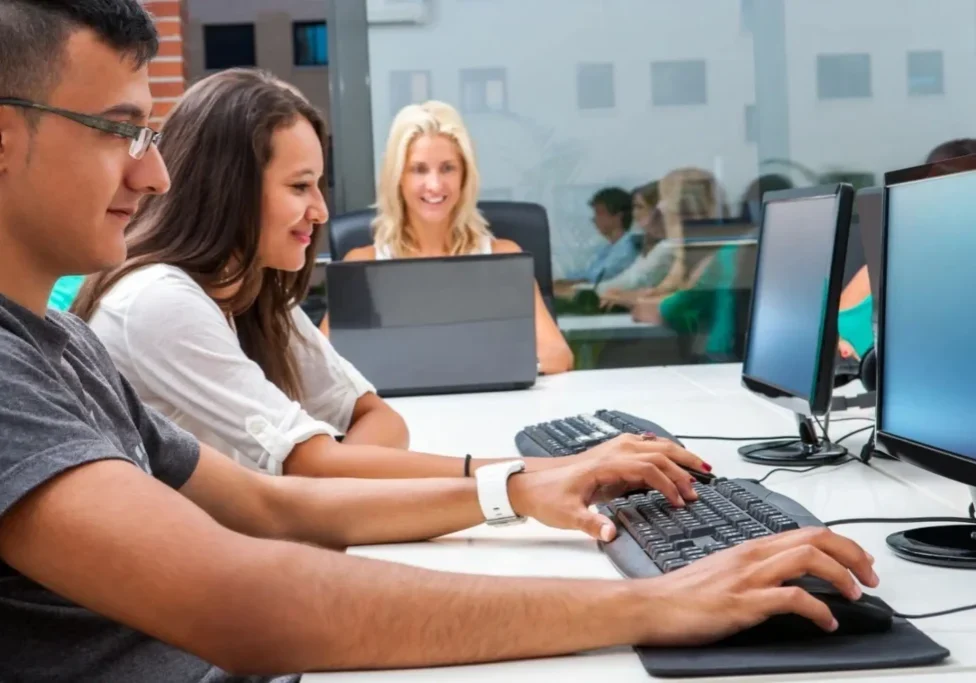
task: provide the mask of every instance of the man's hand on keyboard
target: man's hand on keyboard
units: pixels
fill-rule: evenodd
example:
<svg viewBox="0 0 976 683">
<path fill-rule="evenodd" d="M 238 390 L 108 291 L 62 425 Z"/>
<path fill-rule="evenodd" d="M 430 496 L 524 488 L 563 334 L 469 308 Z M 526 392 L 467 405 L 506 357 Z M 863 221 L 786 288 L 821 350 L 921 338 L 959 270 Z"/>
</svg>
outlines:
<svg viewBox="0 0 976 683">
<path fill-rule="evenodd" d="M 757 539 L 717 553 L 692 563 L 683 569 L 652 579 L 635 582 L 653 598 L 654 616 L 647 621 L 649 632 L 643 642 L 648 645 L 669 646 L 698 645 L 716 641 L 756 625 L 776 614 L 795 613 L 811 620 L 827 631 L 836 630 L 837 624 L 826 605 L 798 587 L 781 585 L 787 581 L 810 575 L 826 580 L 852 601 L 862 594 L 858 582 L 870 587 L 878 586 L 878 579 L 873 569 L 873 558 L 855 543 L 824 528 L 805 528 Z"/>
<path fill-rule="evenodd" d="M 516 514 L 534 518 L 551 527 L 582 530 L 597 540 L 610 541 L 616 534 L 616 527 L 607 517 L 589 509 L 590 505 L 611 500 L 630 491 L 652 489 L 659 491 L 673 504 L 680 507 L 699 498 L 693 488 L 694 478 L 675 463 L 695 458 L 679 447 L 663 441 L 656 442 L 657 448 L 625 449 L 626 453 L 586 459 L 568 466 L 521 474 L 509 479 L 509 494 Z M 620 437 L 623 442 L 631 442 L 627 437 Z"/>
</svg>

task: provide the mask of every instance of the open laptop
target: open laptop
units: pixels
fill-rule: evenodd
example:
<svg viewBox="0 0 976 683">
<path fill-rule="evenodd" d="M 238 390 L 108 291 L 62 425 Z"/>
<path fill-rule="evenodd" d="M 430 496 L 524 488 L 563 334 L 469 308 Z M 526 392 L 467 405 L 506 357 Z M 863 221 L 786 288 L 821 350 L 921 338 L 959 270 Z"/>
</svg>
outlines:
<svg viewBox="0 0 976 683">
<path fill-rule="evenodd" d="M 521 254 L 332 263 L 326 269 L 330 340 L 339 353 L 360 370 L 383 397 L 519 389 L 534 385 L 537 375 L 533 256 Z"/>
</svg>

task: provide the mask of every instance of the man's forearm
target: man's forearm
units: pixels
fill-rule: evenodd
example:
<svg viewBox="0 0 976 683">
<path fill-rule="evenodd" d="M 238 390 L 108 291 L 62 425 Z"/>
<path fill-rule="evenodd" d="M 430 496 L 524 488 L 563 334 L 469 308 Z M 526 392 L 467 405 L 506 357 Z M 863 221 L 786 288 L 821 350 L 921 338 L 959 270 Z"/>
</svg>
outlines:
<svg viewBox="0 0 976 683">
<path fill-rule="evenodd" d="M 227 590 L 228 603 L 237 603 L 246 595 L 250 622 L 230 660 L 240 673 L 275 673 L 351 669 L 377 669 L 444 665 L 548 656 L 633 643 L 640 639 L 653 612 L 648 596 L 639 593 L 632 581 L 583 581 L 482 577 L 436 572 L 322 551 L 303 546 L 279 544 L 273 551 L 249 558 L 248 571 L 238 573 Z"/>
<path fill-rule="evenodd" d="M 284 477 L 268 481 L 273 488 L 273 499 L 269 506 L 276 534 L 280 538 L 331 547 L 426 540 L 474 526 L 484 521 L 477 495 L 475 480 L 470 478 L 395 480 L 347 479 L 315 479 L 300 477 Z"/>
<path fill-rule="evenodd" d="M 407 448 L 409 444 L 409 432 L 405 421 L 397 412 L 384 405 L 383 407 L 368 411 L 358 419 L 354 421 L 344 437 L 344 443 L 351 445 L 359 444 L 384 446 L 392 448 L 403 449 Z"/>
</svg>

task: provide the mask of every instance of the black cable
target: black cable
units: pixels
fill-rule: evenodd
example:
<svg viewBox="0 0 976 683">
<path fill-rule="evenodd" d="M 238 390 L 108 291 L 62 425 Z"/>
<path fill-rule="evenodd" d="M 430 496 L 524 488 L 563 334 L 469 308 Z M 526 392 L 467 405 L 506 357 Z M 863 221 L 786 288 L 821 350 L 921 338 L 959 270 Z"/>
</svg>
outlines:
<svg viewBox="0 0 976 683">
<path fill-rule="evenodd" d="M 895 611 L 894 616 L 906 619 L 913 620 L 923 619 L 941 616 L 972 610 L 976 609 L 976 604 L 953 608 L 937 612 L 916 615 L 902 614 Z"/>
<path fill-rule="evenodd" d="M 956 517 L 912 517 L 896 518 L 853 518 L 833 520 L 825 523 L 825 527 L 854 524 L 909 523 L 956 523 L 976 525 L 976 519 L 972 518 Z"/>
<path fill-rule="evenodd" d="M 841 437 L 833 443 L 840 444 L 845 440 L 855 435 L 875 428 L 873 424 L 853 431 Z"/>
<path fill-rule="evenodd" d="M 853 417 L 834 419 L 830 421 L 835 422 L 833 423 L 856 421 L 866 421 L 875 422 L 875 419 L 872 417 L 864 417 Z"/>
<path fill-rule="evenodd" d="M 779 472 L 788 472 L 797 474 L 810 472 L 825 467 L 837 467 L 849 463 L 855 459 L 849 457 L 846 459 L 838 462 L 818 464 L 802 469 L 796 469 L 787 467 L 781 468 L 775 468 L 766 473 L 763 477 L 756 481 L 756 483 L 761 484 L 773 474 Z"/>
<path fill-rule="evenodd" d="M 976 504 L 972 503 L 971 502 L 968 509 L 969 515 L 971 518 L 976 519 Z"/>
<path fill-rule="evenodd" d="M 703 440 L 726 441 L 768 441 L 787 440 L 798 441 L 796 435 L 784 436 L 738 437 L 714 436 L 701 436 L 675 435 L 674 439 L 683 440 Z"/>
</svg>

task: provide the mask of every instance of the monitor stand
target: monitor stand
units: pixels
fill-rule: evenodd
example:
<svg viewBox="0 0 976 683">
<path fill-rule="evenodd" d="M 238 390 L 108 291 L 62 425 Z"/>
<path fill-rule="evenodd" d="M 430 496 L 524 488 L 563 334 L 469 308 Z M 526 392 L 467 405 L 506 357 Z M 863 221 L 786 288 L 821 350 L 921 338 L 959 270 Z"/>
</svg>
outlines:
<svg viewBox="0 0 976 683">
<path fill-rule="evenodd" d="M 976 569 L 976 524 L 958 524 L 917 528 L 893 534 L 886 539 L 889 547 L 897 556 L 907 560 L 919 563 L 944 567 L 968 569 Z M 971 496 L 976 504 L 976 488 L 970 488 Z"/>
<path fill-rule="evenodd" d="M 738 449 L 740 456 L 748 462 L 773 466 L 799 467 L 830 464 L 848 455 L 847 449 L 840 445 L 829 443 L 818 437 L 815 424 L 811 417 L 795 414 L 798 426 L 799 435 L 796 439 L 772 441 L 743 446 Z"/>
</svg>

